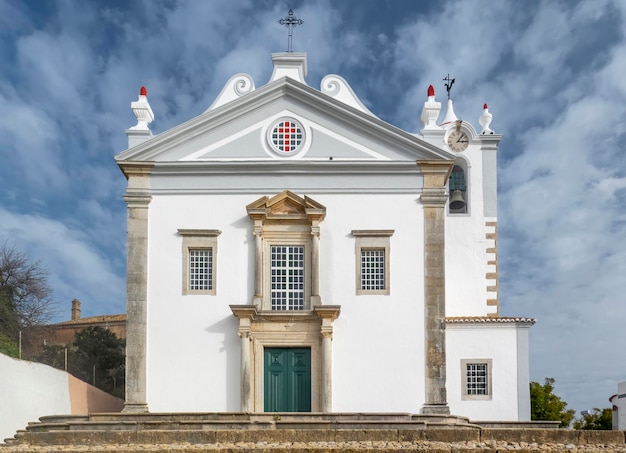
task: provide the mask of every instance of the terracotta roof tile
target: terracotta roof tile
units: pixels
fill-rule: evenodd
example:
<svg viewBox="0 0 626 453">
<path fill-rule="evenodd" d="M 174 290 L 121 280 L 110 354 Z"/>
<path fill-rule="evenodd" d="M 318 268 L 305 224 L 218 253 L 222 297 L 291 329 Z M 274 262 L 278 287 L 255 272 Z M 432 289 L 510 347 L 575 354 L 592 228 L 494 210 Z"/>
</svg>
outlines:
<svg viewBox="0 0 626 453">
<path fill-rule="evenodd" d="M 116 315 L 101 315 L 70 320 L 62 322 L 49 325 L 51 327 L 72 326 L 77 325 L 96 324 L 113 323 L 126 322 L 127 316 L 126 314 L 118 314 Z"/>
<path fill-rule="evenodd" d="M 446 317 L 444 321 L 448 324 L 477 323 L 491 324 L 508 323 L 529 323 L 533 326 L 536 322 L 536 319 L 532 318 L 522 317 L 496 317 L 479 316 L 475 317 Z"/>
</svg>

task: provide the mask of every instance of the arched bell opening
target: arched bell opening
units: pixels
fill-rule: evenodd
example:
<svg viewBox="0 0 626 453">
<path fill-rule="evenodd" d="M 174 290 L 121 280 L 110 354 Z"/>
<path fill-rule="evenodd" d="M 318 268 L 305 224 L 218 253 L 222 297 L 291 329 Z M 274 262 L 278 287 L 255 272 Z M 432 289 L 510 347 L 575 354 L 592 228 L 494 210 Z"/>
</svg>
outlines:
<svg viewBox="0 0 626 453">
<path fill-rule="evenodd" d="M 450 214 L 464 214 L 468 212 L 468 197 L 466 173 L 465 169 L 461 165 L 455 164 L 449 178 L 449 203 L 448 208 Z"/>
</svg>

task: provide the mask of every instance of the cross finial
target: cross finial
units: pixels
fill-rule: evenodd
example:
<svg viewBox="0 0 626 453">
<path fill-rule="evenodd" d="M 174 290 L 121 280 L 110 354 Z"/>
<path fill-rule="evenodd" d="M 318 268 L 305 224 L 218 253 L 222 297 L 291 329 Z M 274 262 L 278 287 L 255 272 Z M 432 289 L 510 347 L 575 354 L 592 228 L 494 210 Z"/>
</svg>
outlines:
<svg viewBox="0 0 626 453">
<path fill-rule="evenodd" d="M 292 42 L 293 28 L 298 25 L 302 25 L 304 21 L 295 17 L 292 9 L 289 9 L 288 16 L 279 20 L 278 23 L 287 27 L 289 31 L 288 34 L 288 48 L 287 52 L 292 52 Z"/>
<path fill-rule="evenodd" d="M 443 80 L 447 82 L 445 85 L 447 92 L 448 99 L 450 99 L 450 93 L 453 83 L 454 85 L 455 79 L 453 78 L 454 79 L 450 79 L 449 73 Z"/>
</svg>

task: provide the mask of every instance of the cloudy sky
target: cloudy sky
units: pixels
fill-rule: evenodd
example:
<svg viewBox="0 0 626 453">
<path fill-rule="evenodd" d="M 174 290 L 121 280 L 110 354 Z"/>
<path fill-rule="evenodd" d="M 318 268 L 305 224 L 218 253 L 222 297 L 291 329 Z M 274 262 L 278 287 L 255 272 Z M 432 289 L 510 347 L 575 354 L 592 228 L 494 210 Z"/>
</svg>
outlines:
<svg viewBox="0 0 626 453">
<path fill-rule="evenodd" d="M 494 118 L 491 128 L 504 135 L 499 152 L 499 254 L 502 314 L 536 317 L 538 322 L 531 330 L 531 379 L 541 381 L 548 375 L 556 379 L 557 392 L 574 409 L 604 408 L 626 374 L 626 36 L 626 2 L 615 0 L 562 1 L 412 0 L 277 1 L 239 0 L 88 1 L 0 0 L 0 243 L 8 242 L 50 269 L 50 281 L 65 310 L 56 320 L 68 319 L 71 298 L 83 300 L 83 316 L 125 312 L 125 206 L 121 197 L 127 183 L 112 158 L 127 147 L 125 129 L 136 124 L 128 104 L 137 98 L 139 87 L 145 84 L 156 119 L 151 128 L 156 134 L 199 114 L 209 106 L 230 76 L 239 72 L 250 73 L 259 87 L 271 77 L 271 53 L 287 50 L 287 30 L 276 22 L 291 8 L 305 23 L 294 31 L 293 48 L 308 53 L 308 84 L 316 88 L 327 73 L 343 75 L 370 110 L 386 121 L 415 133 L 421 128 L 419 117 L 429 83 L 435 86 L 440 101 L 445 100 L 444 75 L 456 77 L 453 93 L 456 114 L 477 127 L 483 102 L 488 102 Z"/>
</svg>

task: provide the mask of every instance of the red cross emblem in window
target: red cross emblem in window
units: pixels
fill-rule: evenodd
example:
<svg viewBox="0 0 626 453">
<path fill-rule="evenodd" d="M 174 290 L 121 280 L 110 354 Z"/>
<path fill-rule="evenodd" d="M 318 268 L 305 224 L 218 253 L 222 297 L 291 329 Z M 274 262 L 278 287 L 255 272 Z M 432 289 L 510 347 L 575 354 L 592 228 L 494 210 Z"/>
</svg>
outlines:
<svg viewBox="0 0 626 453">
<path fill-rule="evenodd" d="M 295 150 L 301 145 L 303 134 L 300 125 L 292 121 L 280 121 L 273 129 L 271 136 L 272 143 L 277 150 L 287 154 Z"/>
</svg>

